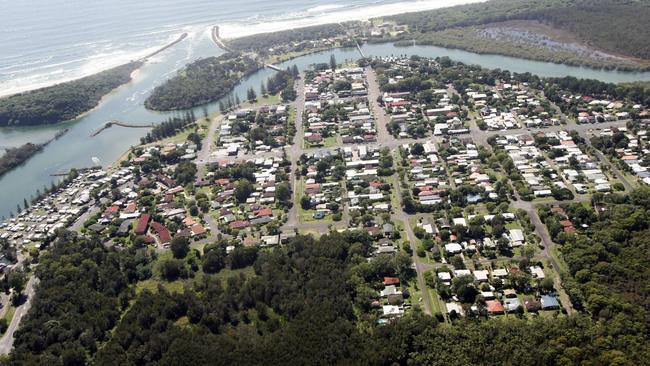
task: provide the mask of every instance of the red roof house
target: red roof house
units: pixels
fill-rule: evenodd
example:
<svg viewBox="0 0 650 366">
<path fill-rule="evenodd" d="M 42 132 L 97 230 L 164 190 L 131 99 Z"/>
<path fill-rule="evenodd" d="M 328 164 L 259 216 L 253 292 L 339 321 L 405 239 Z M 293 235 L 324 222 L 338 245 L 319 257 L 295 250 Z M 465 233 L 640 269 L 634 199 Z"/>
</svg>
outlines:
<svg viewBox="0 0 650 366">
<path fill-rule="evenodd" d="M 151 224 L 152 229 L 156 232 L 160 240 L 163 244 L 171 242 L 171 238 L 170 234 L 168 230 L 165 226 L 160 223 L 153 221 Z"/>
<path fill-rule="evenodd" d="M 393 277 L 384 277 L 383 284 L 386 285 L 396 285 L 400 283 L 400 282 L 399 278 Z"/>
<path fill-rule="evenodd" d="M 486 306 L 489 313 L 494 314 L 499 314 L 504 313 L 504 308 L 500 301 L 496 300 L 488 300 L 490 301 L 486 301 Z"/>
<path fill-rule="evenodd" d="M 148 226 L 150 218 L 150 214 L 143 214 L 140 218 L 136 227 L 135 231 L 136 235 L 143 235 L 146 233 Z"/>
<path fill-rule="evenodd" d="M 229 226 L 230 226 L 231 229 L 241 229 L 245 228 L 249 226 L 249 222 L 248 221 L 240 220 L 239 221 L 235 221 L 231 222 Z"/>
</svg>

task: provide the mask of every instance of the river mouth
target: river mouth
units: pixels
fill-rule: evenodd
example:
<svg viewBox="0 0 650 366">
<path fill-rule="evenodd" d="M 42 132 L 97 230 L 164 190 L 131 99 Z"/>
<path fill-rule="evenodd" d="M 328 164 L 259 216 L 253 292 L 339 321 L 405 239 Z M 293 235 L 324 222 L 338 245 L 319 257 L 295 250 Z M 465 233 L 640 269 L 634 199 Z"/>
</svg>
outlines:
<svg viewBox="0 0 650 366">
<path fill-rule="evenodd" d="M 51 139 L 58 131 L 68 128 L 68 133 L 45 147 L 43 153 L 38 154 L 24 164 L 0 178 L 0 189 L 2 196 L 0 203 L 0 216 L 8 216 L 24 198 L 29 199 L 36 191 L 60 179 L 50 175 L 74 168 L 81 168 L 94 165 L 93 157 L 97 157 L 103 166 L 107 166 L 120 157 L 130 147 L 139 144 L 140 138 L 146 134 L 146 130 L 118 128 L 109 129 L 94 138 L 89 136 L 108 121 L 118 120 L 130 123 L 157 123 L 183 112 L 155 112 L 144 109 L 144 101 L 155 87 L 171 76 L 186 64 L 200 57 L 216 56 L 224 52 L 216 48 L 209 35 L 186 40 L 156 56 L 141 68 L 136 79 L 107 96 L 101 105 L 77 120 L 55 125 L 19 128 L 0 128 L 0 146 L 15 146 L 25 142 L 37 142 Z M 624 72 L 613 70 L 603 70 L 528 60 L 505 56 L 475 53 L 433 46 L 398 46 L 387 44 L 367 44 L 362 46 L 363 52 L 370 57 L 384 57 L 406 55 L 418 55 L 424 57 L 436 57 L 447 56 L 463 63 L 474 64 L 493 69 L 497 68 L 519 73 L 528 72 L 544 77 L 574 76 L 578 78 L 589 78 L 609 82 L 650 81 L 650 72 Z M 357 48 L 339 48 L 301 56 L 278 64 L 282 69 L 295 65 L 302 71 L 316 63 L 328 63 L 332 53 L 339 62 L 354 61 L 360 58 Z M 247 90 L 252 87 L 257 90 L 275 71 L 268 69 L 261 69 L 241 81 L 231 93 L 245 99 Z M 194 109 L 196 116 L 218 112 L 218 101 Z"/>
</svg>

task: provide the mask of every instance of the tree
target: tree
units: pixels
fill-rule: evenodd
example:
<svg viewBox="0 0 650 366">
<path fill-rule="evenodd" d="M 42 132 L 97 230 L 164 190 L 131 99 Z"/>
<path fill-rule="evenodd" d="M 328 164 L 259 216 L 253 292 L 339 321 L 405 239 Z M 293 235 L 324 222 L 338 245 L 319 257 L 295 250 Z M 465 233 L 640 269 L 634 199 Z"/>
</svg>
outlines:
<svg viewBox="0 0 650 366">
<path fill-rule="evenodd" d="M 478 295 L 478 291 L 473 283 L 474 279 L 471 275 L 466 275 L 464 276 L 457 277 L 452 280 L 452 288 L 458 297 L 461 302 L 468 303 L 473 303 Z"/>
<path fill-rule="evenodd" d="M 184 265 L 182 261 L 178 259 L 167 259 L 163 261 L 159 265 L 161 276 L 162 278 L 168 281 L 173 281 L 179 278 L 183 273 L 184 269 Z"/>
<path fill-rule="evenodd" d="M 257 96 L 255 91 L 252 86 L 249 90 L 248 88 L 247 96 L 247 100 L 250 101 L 255 101 L 257 98 Z"/>
<path fill-rule="evenodd" d="M 423 154 L 424 152 L 424 148 L 422 144 L 420 143 L 414 143 L 411 149 L 411 154 L 418 156 Z"/>
<path fill-rule="evenodd" d="M 245 179 L 241 179 L 236 183 L 235 192 L 235 196 L 239 203 L 243 203 L 247 200 L 250 195 L 254 190 L 254 188 L 251 182 Z"/>
<path fill-rule="evenodd" d="M 307 196 L 305 195 L 301 197 L 301 202 L 300 200 L 301 207 L 303 210 L 307 210 L 311 209 L 311 199 Z"/>
<path fill-rule="evenodd" d="M 183 237 L 179 237 L 177 236 L 172 239 L 170 247 L 174 257 L 180 259 L 185 258 L 188 253 L 190 248 L 190 244 L 187 238 Z"/>
<path fill-rule="evenodd" d="M 8 280 L 8 287 L 14 290 L 14 293 L 21 294 L 24 289 L 26 282 L 26 277 L 24 273 L 16 270 L 13 270 L 7 274 Z"/>
<path fill-rule="evenodd" d="M 286 182 L 281 182 L 283 183 L 279 183 L 276 187 L 275 196 L 276 200 L 283 203 L 289 201 L 291 198 L 291 190 L 289 184 Z"/>
<path fill-rule="evenodd" d="M 337 66 L 337 62 L 335 56 L 333 54 L 330 56 L 330 60 L 329 64 L 331 70 L 334 71 L 335 71 Z"/>
<path fill-rule="evenodd" d="M 224 255 L 222 255 L 220 251 L 213 250 L 206 253 L 203 258 L 202 267 L 203 271 L 210 274 L 214 273 L 218 273 L 219 271 L 225 267 L 225 262 Z"/>
</svg>

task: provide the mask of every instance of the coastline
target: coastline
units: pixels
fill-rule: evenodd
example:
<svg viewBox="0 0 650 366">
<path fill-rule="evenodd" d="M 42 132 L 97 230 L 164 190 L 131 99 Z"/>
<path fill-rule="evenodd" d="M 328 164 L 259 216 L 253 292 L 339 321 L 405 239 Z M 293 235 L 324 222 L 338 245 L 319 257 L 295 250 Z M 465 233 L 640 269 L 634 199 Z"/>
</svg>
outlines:
<svg viewBox="0 0 650 366">
<path fill-rule="evenodd" d="M 229 40 L 264 34 L 300 29 L 316 25 L 334 25 L 339 21 L 349 21 L 376 20 L 395 15 L 400 15 L 425 11 L 432 11 L 470 4 L 484 3 L 489 0 L 449 0 L 443 4 L 419 3 L 410 3 L 406 7 L 407 2 L 388 4 L 372 8 L 369 14 L 365 15 L 352 17 L 347 13 L 342 14 L 343 18 L 339 20 L 333 17 L 337 12 L 324 14 L 319 18 L 311 19 L 311 23 L 305 23 L 303 18 L 297 19 L 272 20 L 266 23 L 274 25 L 254 24 L 239 25 L 228 22 L 219 28 L 219 38 L 221 45 L 214 38 L 214 26 L 209 32 L 209 37 L 221 48 L 228 51 L 227 42 Z M 626 72 L 649 71 L 650 66 L 635 68 L 613 68 L 601 67 L 575 62 L 559 62 L 563 64 L 599 69 L 614 69 Z M 189 34 L 184 33 L 178 38 L 155 51 L 139 59 L 145 61 L 184 40 Z M 0 95 L 0 99 L 27 92 L 55 85 L 66 83 L 81 79 L 81 77 L 44 85 L 5 95 Z M 552 62 L 545 59 L 511 54 L 506 52 L 488 53 L 493 54 L 522 58 L 535 61 Z M 449 45 L 444 47 L 453 48 L 481 54 L 486 54 L 485 52 L 477 51 L 467 47 Z M 635 61 L 641 63 L 650 63 L 650 60 L 637 59 L 627 55 L 618 55 L 630 61 Z M 84 76 L 94 75 L 107 69 L 104 69 Z M 386 43 L 372 39 L 368 42 L 377 43 Z M 399 39 L 392 39 L 391 42 L 399 42 Z M 441 44 L 432 44 L 443 48 Z M 404 5 L 399 8 L 397 4 Z"/>
<path fill-rule="evenodd" d="M 131 73 L 131 81 L 133 81 L 134 73 L 140 69 L 141 66 L 151 58 L 172 47 L 183 41 L 189 36 L 187 32 L 181 34 L 178 38 L 171 42 L 164 45 L 153 52 L 145 56 L 117 66 L 104 69 L 79 77 L 63 81 L 59 81 L 44 85 L 40 85 L 36 87 L 17 92 L 4 95 L 0 95 L 0 99 L 5 99 L 14 96 L 32 92 L 48 88 L 67 84 L 78 81 L 87 77 L 93 76 L 105 71 L 118 67 L 123 66 L 131 62 L 141 62 L 141 65 Z M 75 119 L 79 118 L 96 108 L 96 107 L 81 114 L 74 118 Z M 124 85 L 129 83 L 125 83 Z M 111 94 L 109 93 L 105 95 Z"/>
</svg>

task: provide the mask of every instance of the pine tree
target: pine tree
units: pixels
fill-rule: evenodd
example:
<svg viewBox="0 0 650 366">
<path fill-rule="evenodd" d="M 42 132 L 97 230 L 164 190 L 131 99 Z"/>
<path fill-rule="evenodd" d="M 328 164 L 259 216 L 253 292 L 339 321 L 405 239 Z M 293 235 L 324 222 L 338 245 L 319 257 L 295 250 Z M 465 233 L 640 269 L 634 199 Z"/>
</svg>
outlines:
<svg viewBox="0 0 650 366">
<path fill-rule="evenodd" d="M 330 58 L 330 67 L 333 73 L 336 69 L 337 64 L 335 56 L 332 54 Z"/>
<path fill-rule="evenodd" d="M 292 73 L 294 77 L 298 77 L 300 73 L 298 69 L 297 65 L 294 64 L 292 68 Z"/>
<path fill-rule="evenodd" d="M 26 198 L 24 198 L 23 203 L 23 205 L 24 209 L 28 209 L 29 207 L 29 206 L 28 202 Z"/>
<path fill-rule="evenodd" d="M 268 93 L 267 94 L 267 89 L 265 83 L 263 82 L 261 82 L 260 91 L 261 95 L 265 97 L 266 97 Z"/>
</svg>

